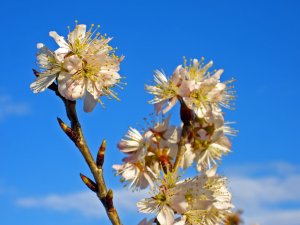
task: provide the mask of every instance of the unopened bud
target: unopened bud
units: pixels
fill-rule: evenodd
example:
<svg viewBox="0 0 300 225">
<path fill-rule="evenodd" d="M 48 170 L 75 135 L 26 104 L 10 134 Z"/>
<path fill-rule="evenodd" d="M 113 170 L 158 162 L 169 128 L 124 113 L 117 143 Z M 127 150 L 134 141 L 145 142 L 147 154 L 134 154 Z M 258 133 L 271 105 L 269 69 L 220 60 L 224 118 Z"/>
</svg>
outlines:
<svg viewBox="0 0 300 225">
<path fill-rule="evenodd" d="M 98 190 L 96 183 L 91 180 L 91 179 L 80 173 L 80 176 L 82 180 L 86 185 L 88 188 L 94 192 L 97 192 Z"/>
<path fill-rule="evenodd" d="M 97 166 L 99 169 L 102 168 L 102 167 L 104 163 L 104 158 L 106 147 L 106 140 L 103 140 L 101 145 L 99 149 L 96 161 Z"/>
<path fill-rule="evenodd" d="M 69 127 L 59 118 L 57 118 L 59 124 L 62 129 L 72 141 L 73 141 L 76 145 L 79 139 L 79 137 L 74 130 L 73 130 Z"/>
</svg>

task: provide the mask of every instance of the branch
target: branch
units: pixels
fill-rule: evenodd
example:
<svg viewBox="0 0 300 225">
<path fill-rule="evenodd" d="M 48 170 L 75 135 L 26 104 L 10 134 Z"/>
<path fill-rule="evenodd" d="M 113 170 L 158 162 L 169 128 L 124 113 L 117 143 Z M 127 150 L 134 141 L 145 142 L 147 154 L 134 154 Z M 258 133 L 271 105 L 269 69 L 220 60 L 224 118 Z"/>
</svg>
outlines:
<svg viewBox="0 0 300 225">
<path fill-rule="evenodd" d="M 184 154 L 186 150 L 185 144 L 188 142 L 188 138 L 191 126 L 191 122 L 196 118 L 195 114 L 193 110 L 189 109 L 181 97 L 179 97 L 180 105 L 180 113 L 181 121 L 183 122 L 183 126 L 181 136 L 179 143 L 179 147 L 174 164 L 173 168 L 173 172 L 177 173 L 178 170 L 182 160 Z"/>
<path fill-rule="evenodd" d="M 189 126 L 188 126 L 184 124 L 183 126 L 182 133 L 179 144 L 179 148 L 177 153 L 173 168 L 173 172 L 177 173 L 178 170 L 182 160 L 184 154 L 186 150 L 185 144 L 186 144 L 188 140 L 188 136 Z"/>
<path fill-rule="evenodd" d="M 106 144 L 105 140 L 103 141 L 98 153 L 97 163 L 93 158 L 85 140 L 77 114 L 76 109 L 76 101 L 71 101 L 64 98 L 58 91 L 57 85 L 53 82 L 48 88 L 56 93 L 56 94 L 64 103 L 67 115 L 72 127 L 68 127 L 62 120 L 58 118 L 58 122 L 61 128 L 74 143 L 81 153 L 85 160 L 90 170 L 93 175 L 95 182 L 90 179 L 84 175 L 80 174 L 82 180 L 92 191 L 96 193 L 99 199 L 103 205 L 110 220 L 113 225 L 122 225 L 118 214 L 114 206 L 113 201 L 113 192 L 111 189 L 107 190 L 107 189 L 103 175 L 103 170 L 104 156 L 105 152 Z"/>
</svg>

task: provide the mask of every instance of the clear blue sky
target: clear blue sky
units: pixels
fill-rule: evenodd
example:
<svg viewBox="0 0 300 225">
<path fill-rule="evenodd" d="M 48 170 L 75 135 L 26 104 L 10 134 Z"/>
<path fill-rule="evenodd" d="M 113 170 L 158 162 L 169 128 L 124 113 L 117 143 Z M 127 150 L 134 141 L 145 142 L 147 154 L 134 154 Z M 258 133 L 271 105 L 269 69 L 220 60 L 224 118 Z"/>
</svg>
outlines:
<svg viewBox="0 0 300 225">
<path fill-rule="evenodd" d="M 126 55 L 119 72 L 126 77 L 127 86 L 124 91 L 119 91 L 122 102 L 106 101 L 106 110 L 99 107 L 90 114 L 83 113 L 81 102 L 79 114 L 87 140 L 94 154 L 102 139 L 106 138 L 108 142 L 108 152 L 105 166 L 108 185 L 119 190 L 122 186 L 112 174 L 111 165 L 120 162 L 122 155 L 117 151 L 116 144 L 126 131 L 128 126 L 143 124 L 143 118 L 152 112 L 152 106 L 146 103 L 152 97 L 144 92 L 144 84 L 152 82 L 152 74 L 155 69 L 162 69 L 169 75 L 177 65 L 182 63 L 182 56 L 189 58 L 199 58 L 203 56 L 208 60 L 212 59 L 216 68 L 225 68 L 223 79 L 236 78 L 237 101 L 235 111 L 226 111 L 226 118 L 230 121 L 237 121 L 235 128 L 241 131 L 233 141 L 233 152 L 224 160 L 222 174 L 233 176 L 232 189 L 237 190 L 239 198 L 237 208 L 244 208 L 246 218 L 259 222 L 263 220 L 265 225 L 271 225 L 271 214 L 280 215 L 282 220 L 291 219 L 286 224 L 295 225 L 291 222 L 300 216 L 300 197 L 293 188 L 300 185 L 300 178 L 298 174 L 300 159 L 299 139 L 300 113 L 299 99 L 300 21 L 300 2 L 296 0 L 249 0 L 241 1 L 225 0 L 161 1 L 157 0 L 147 1 L 118 0 L 110 1 L 68 1 L 29 1 L 1 1 L 0 6 L 1 43 L 0 110 L 1 155 L 0 160 L 0 211 L 1 225 L 68 225 L 83 224 L 88 225 L 109 224 L 105 217 L 99 219 L 96 215 L 85 214 L 79 206 L 68 208 L 68 196 L 75 199 L 86 189 L 79 179 L 79 172 L 90 175 L 78 151 L 59 129 L 56 120 L 57 115 L 66 120 L 63 104 L 49 91 L 35 96 L 28 87 L 34 78 L 30 69 L 35 68 L 36 43 L 42 42 L 53 49 L 57 47 L 48 35 L 49 31 L 54 30 L 66 36 L 68 25 L 73 26 L 76 19 L 81 23 L 92 24 L 100 24 L 102 32 L 114 37 L 112 44 L 119 48 L 118 53 Z M 254 198 L 261 194 L 262 198 L 274 192 L 277 197 L 281 194 L 281 198 L 266 197 L 261 203 L 248 204 L 249 200 L 240 193 L 244 192 L 247 197 L 254 191 Z M 122 216 L 126 225 L 136 224 L 140 217 L 135 217 L 134 209 L 127 214 L 123 211 Z M 44 199 L 55 194 L 61 205 L 54 201 L 54 206 Z M 173 114 L 173 123 L 179 122 L 175 110 Z M 92 203 L 91 210 L 95 210 Z"/>
</svg>

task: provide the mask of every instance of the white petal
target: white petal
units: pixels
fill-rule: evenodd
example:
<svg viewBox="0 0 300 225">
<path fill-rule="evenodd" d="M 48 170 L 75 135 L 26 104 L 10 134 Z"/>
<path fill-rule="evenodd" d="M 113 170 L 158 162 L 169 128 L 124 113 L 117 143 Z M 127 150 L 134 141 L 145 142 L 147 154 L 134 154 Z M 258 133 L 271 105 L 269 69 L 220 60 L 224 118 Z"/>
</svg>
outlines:
<svg viewBox="0 0 300 225">
<path fill-rule="evenodd" d="M 38 49 L 43 48 L 45 45 L 42 43 L 38 43 L 37 46 Z"/>
<path fill-rule="evenodd" d="M 171 196 L 170 200 L 170 204 L 169 204 L 178 214 L 182 214 L 186 213 L 189 209 L 190 208 L 189 204 L 186 199 L 186 193 L 184 190 L 181 194 L 180 192 L 172 196 Z M 176 187 L 175 188 L 176 190 Z"/>
<path fill-rule="evenodd" d="M 69 74 L 74 74 L 82 69 L 82 64 L 83 64 L 82 62 L 83 60 L 77 56 L 76 55 L 72 55 L 72 56 L 67 57 L 64 61 L 63 65 L 64 69 L 68 71 Z"/>
<path fill-rule="evenodd" d="M 186 80 L 182 82 L 179 88 L 178 93 L 181 97 L 187 97 L 191 94 L 189 93 L 195 89 L 195 82 L 194 80 L 190 81 L 186 81 Z"/>
<path fill-rule="evenodd" d="M 148 213 L 152 213 L 157 207 L 157 200 L 156 200 L 152 198 L 145 198 L 141 200 L 136 204 L 138 208 L 139 212 Z"/>
<path fill-rule="evenodd" d="M 158 212 L 157 219 L 161 225 L 173 225 L 174 221 L 174 212 L 171 208 L 167 206 L 163 206 L 159 213 Z"/>
<path fill-rule="evenodd" d="M 161 112 L 164 105 L 168 100 L 165 100 L 161 101 L 157 103 L 154 104 L 154 108 L 157 116 L 159 113 L 160 112 Z"/>
<path fill-rule="evenodd" d="M 201 70 L 206 72 L 207 70 L 213 66 L 213 61 L 212 60 L 208 62 Z"/>
<path fill-rule="evenodd" d="M 76 39 L 77 39 L 81 40 L 85 38 L 86 29 L 86 25 L 82 24 L 78 25 L 77 24 L 75 28 L 68 36 L 68 38 L 70 43 L 74 43 Z"/>
<path fill-rule="evenodd" d="M 35 93 L 43 92 L 46 89 L 53 83 L 57 76 L 56 74 L 50 74 L 52 75 L 45 76 L 41 75 L 38 77 L 37 77 L 36 81 L 31 84 L 30 86 L 31 90 Z"/>
<path fill-rule="evenodd" d="M 55 53 L 55 54 L 59 60 L 59 61 L 63 61 L 63 60 L 66 55 L 66 54 L 70 52 L 70 49 L 66 48 L 59 48 L 53 52 Z"/>
<path fill-rule="evenodd" d="M 65 48 L 69 48 L 69 47 L 63 36 L 58 35 L 57 32 L 53 31 L 51 31 L 50 33 L 49 31 L 49 36 L 51 36 L 60 47 Z"/>
<path fill-rule="evenodd" d="M 168 82 L 167 78 L 166 78 L 165 74 L 158 70 L 156 70 L 154 76 L 154 81 L 158 84 L 163 84 Z"/>
<path fill-rule="evenodd" d="M 186 169 L 191 166 L 194 160 L 196 155 L 195 154 L 193 151 L 193 150 L 190 144 L 186 144 L 186 146 L 185 144 L 186 150 L 183 156 L 182 162 L 181 163 L 181 167 L 184 169 Z"/>
<path fill-rule="evenodd" d="M 98 102 L 97 99 L 94 98 L 93 95 L 92 95 L 88 92 L 87 91 L 85 96 L 84 103 L 84 110 L 85 112 L 89 112 L 93 111 L 93 110 L 97 103 Z"/>
<path fill-rule="evenodd" d="M 182 80 L 180 71 L 181 72 L 183 70 L 182 65 L 181 65 L 177 66 L 177 67 L 173 73 L 173 74 L 170 79 L 170 80 L 173 84 L 177 86 L 179 83 L 180 85 L 181 80 Z"/>
<path fill-rule="evenodd" d="M 165 114 L 176 104 L 178 99 L 176 98 L 178 97 L 174 97 L 169 101 L 167 102 L 167 106 L 165 108 L 162 112 L 164 114 Z"/>
<path fill-rule="evenodd" d="M 216 173 L 218 167 L 216 166 L 215 166 L 211 168 L 204 173 L 209 177 L 213 177 Z"/>
<path fill-rule="evenodd" d="M 224 71 L 223 69 L 221 69 L 217 70 L 213 75 L 212 78 L 219 80 L 220 78 L 220 77 Z"/>
<path fill-rule="evenodd" d="M 73 76 L 65 72 L 61 72 L 59 76 L 58 77 L 58 90 L 62 96 L 68 99 L 69 100 L 75 100 L 82 97 L 85 93 L 86 89 L 86 87 L 84 79 L 76 80 L 72 79 L 71 76 Z"/>
</svg>

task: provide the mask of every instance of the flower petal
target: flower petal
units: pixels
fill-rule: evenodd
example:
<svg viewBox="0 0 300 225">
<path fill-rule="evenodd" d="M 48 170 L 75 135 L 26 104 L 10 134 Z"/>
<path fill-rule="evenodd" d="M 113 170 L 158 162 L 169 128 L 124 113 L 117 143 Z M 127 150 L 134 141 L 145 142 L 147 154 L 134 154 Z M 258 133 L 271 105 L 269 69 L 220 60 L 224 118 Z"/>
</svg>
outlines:
<svg viewBox="0 0 300 225">
<path fill-rule="evenodd" d="M 35 82 L 33 82 L 30 86 L 31 90 L 35 93 L 43 92 L 46 89 L 53 83 L 57 76 L 56 74 L 52 74 L 45 76 L 46 75 L 41 75 L 37 78 Z"/>
<path fill-rule="evenodd" d="M 68 39 L 70 43 L 74 43 L 76 39 L 77 39 L 81 40 L 85 38 L 86 29 L 86 25 L 84 24 L 78 24 L 80 25 L 76 25 L 75 29 L 70 33 L 69 32 Z"/>
<path fill-rule="evenodd" d="M 170 207 L 165 205 L 166 206 L 163 206 L 159 213 L 158 212 L 157 219 L 161 225 L 173 225 L 174 221 L 174 212 Z"/>
<path fill-rule="evenodd" d="M 69 47 L 63 36 L 58 35 L 57 32 L 53 31 L 49 32 L 49 37 L 50 35 L 61 48 L 69 48 Z"/>
<path fill-rule="evenodd" d="M 93 111 L 93 110 L 95 107 L 98 101 L 96 101 L 98 100 L 94 98 L 93 95 L 92 95 L 88 92 L 87 91 L 85 96 L 84 103 L 84 110 L 85 112 L 89 112 Z"/>
</svg>

